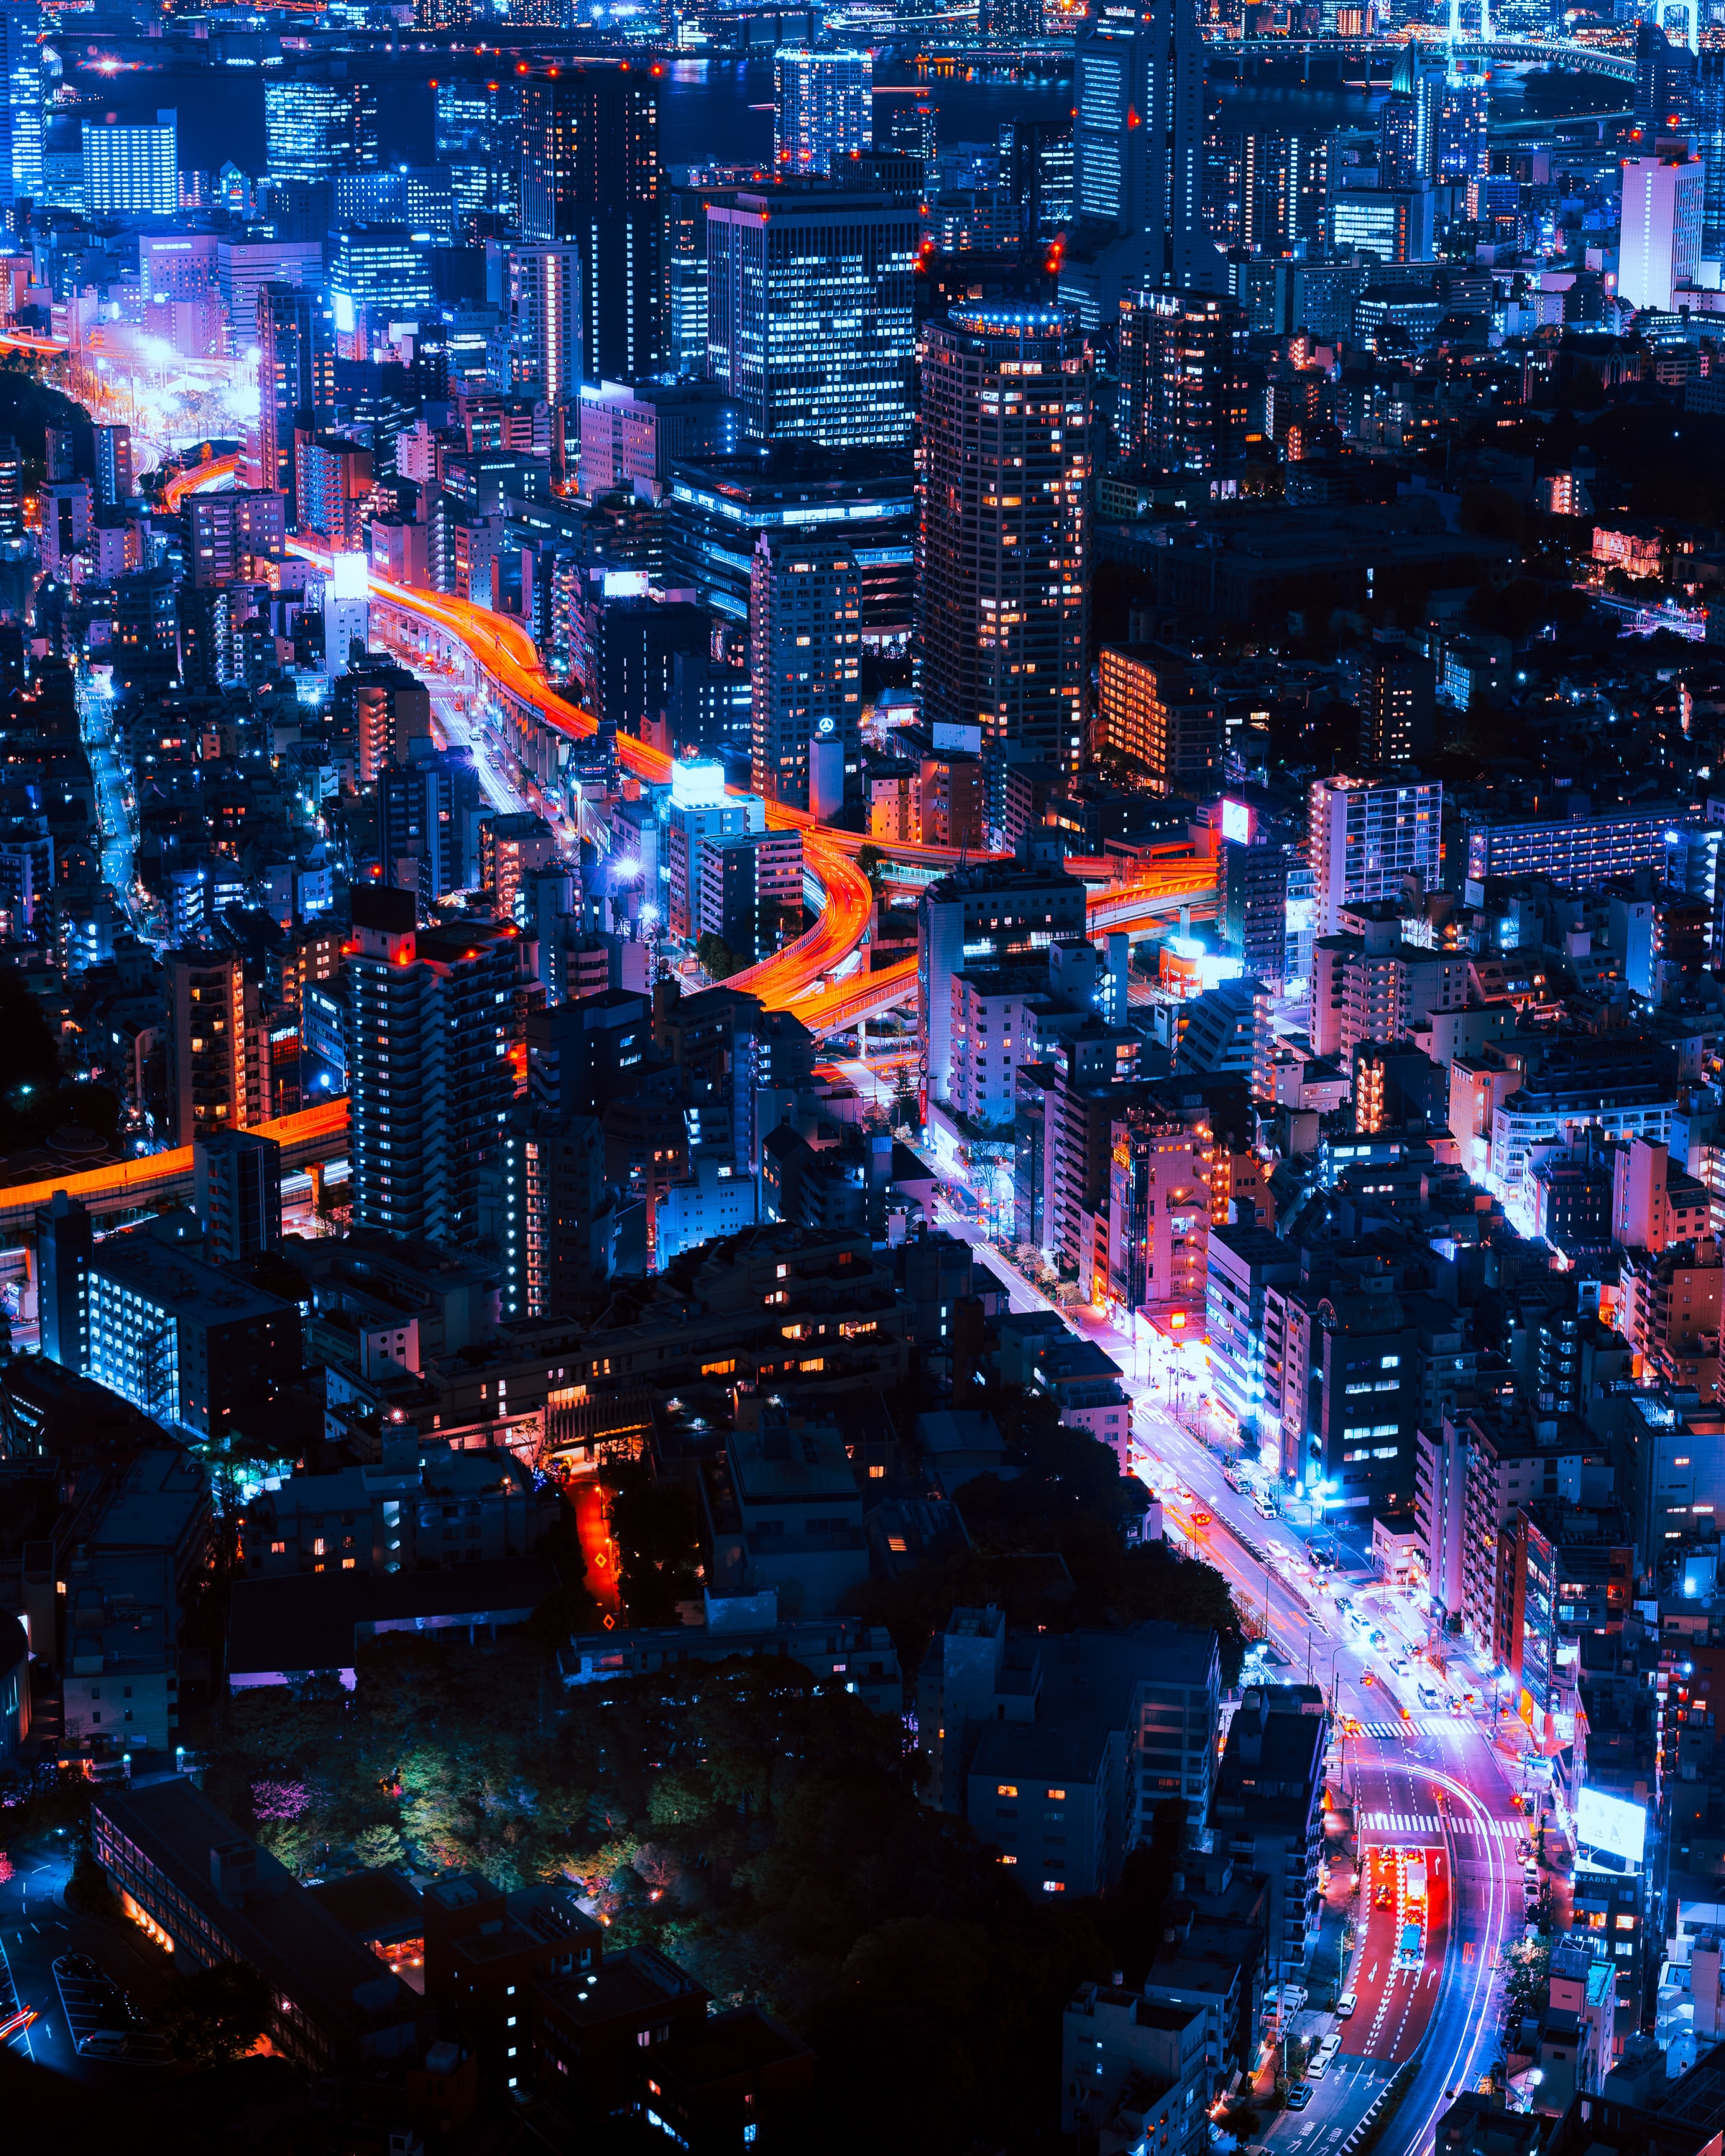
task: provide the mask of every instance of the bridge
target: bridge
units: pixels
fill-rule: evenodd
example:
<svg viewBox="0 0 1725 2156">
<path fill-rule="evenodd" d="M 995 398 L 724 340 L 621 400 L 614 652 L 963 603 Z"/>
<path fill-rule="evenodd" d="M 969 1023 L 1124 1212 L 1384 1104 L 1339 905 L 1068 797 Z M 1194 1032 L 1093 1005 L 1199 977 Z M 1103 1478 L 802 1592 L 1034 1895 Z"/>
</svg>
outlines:
<svg viewBox="0 0 1725 2156">
<path fill-rule="evenodd" d="M 1633 55 L 1568 39 L 1493 34 L 1483 37 L 1415 40 L 1431 66 L 1444 64 L 1450 58 L 1488 64 L 1530 64 L 1573 73 L 1589 74 L 1633 85 L 1636 76 Z M 1312 59 L 1359 59 L 1369 64 L 1380 59 L 1392 65 L 1407 51 L 1408 39 L 1252 37 L 1209 40 L 1208 49 L 1214 58 L 1261 61 L 1299 58 L 1307 73 Z"/>
</svg>

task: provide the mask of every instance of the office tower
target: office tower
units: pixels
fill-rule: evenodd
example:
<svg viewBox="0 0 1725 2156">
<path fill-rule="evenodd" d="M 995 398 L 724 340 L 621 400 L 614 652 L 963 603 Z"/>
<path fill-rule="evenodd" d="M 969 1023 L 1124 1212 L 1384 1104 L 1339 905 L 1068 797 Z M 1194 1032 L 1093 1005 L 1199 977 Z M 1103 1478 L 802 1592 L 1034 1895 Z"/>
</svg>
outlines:
<svg viewBox="0 0 1725 2156">
<path fill-rule="evenodd" d="M 1136 8 L 1097 22 L 1079 38 L 1075 59 L 1074 208 L 1081 228 L 1070 280 L 1079 305 L 1111 317 L 1118 293 L 1150 283 L 1214 289 L 1220 267 L 1203 223 L 1204 53 L 1192 0 L 1140 0 Z M 1066 296 L 1070 275 L 1062 264 L 1061 294 Z M 1096 236 L 1087 244 L 1084 228 Z"/>
<path fill-rule="evenodd" d="M 90 1215 L 85 1208 L 63 1191 L 55 1191 L 49 1207 L 38 1217 L 37 1250 L 39 1269 L 38 1305 L 41 1353 L 71 1372 L 82 1372 L 85 1368 L 88 1345 L 87 1317 L 88 1268 L 94 1245 Z"/>
<path fill-rule="evenodd" d="M 416 890 L 424 906 L 479 885 L 479 826 L 486 803 L 470 749 L 434 751 L 429 732 L 420 742 L 407 741 L 400 756 L 377 773 L 378 850 L 386 882 Z M 411 864 L 411 878 L 403 871 Z"/>
<path fill-rule="evenodd" d="M 1123 452 L 1155 469 L 1205 473 L 1223 469 L 1244 450 L 1247 418 L 1243 354 L 1245 321 L 1240 305 L 1230 298 L 1168 291 L 1147 291 L 1122 310 L 1119 328 L 1120 403 L 1116 423 Z"/>
<path fill-rule="evenodd" d="M 193 1143 L 194 1208 L 203 1234 L 206 1255 L 214 1264 L 251 1260 L 278 1246 L 282 1237 L 281 1148 L 278 1140 L 257 1131 L 228 1129 L 201 1134 Z"/>
<path fill-rule="evenodd" d="M 520 191 L 520 90 L 517 79 L 513 76 L 486 82 L 439 79 L 435 94 L 434 147 L 449 173 L 456 212 L 463 218 L 485 213 L 503 218 L 513 218 L 518 211 Z"/>
<path fill-rule="evenodd" d="M 285 515 L 284 496 L 273 489 L 238 489 L 228 492 L 193 495 L 185 504 L 190 528 L 192 582 L 194 587 L 218 586 L 239 579 L 259 582 L 264 575 L 263 563 L 283 560 L 285 549 Z"/>
<path fill-rule="evenodd" d="M 706 190 L 694 183 L 690 167 L 677 167 L 664 192 L 661 272 L 664 279 L 665 373 L 675 377 L 705 375 L 706 362 L 707 289 Z"/>
<path fill-rule="evenodd" d="M 1620 226 L 1619 296 L 1633 308 L 1666 310 L 1671 308 L 1677 289 L 1694 282 L 1701 260 L 1705 182 L 1704 168 L 1682 140 L 1663 140 L 1654 157 L 1630 158 L 1624 163 Z"/>
<path fill-rule="evenodd" d="M 1044 33 L 1042 0 L 981 0 L 978 15 L 978 28 L 983 38 L 1008 45 L 1034 40 L 1040 41 Z"/>
<path fill-rule="evenodd" d="M 1308 797 L 1307 857 L 1314 883 L 1315 932 L 1321 937 L 1337 933 L 1342 908 L 1364 902 L 1399 899 L 1412 878 L 1420 891 L 1436 889 L 1441 875 L 1442 783 L 1409 778 L 1375 779 L 1340 775 L 1312 782 Z"/>
<path fill-rule="evenodd" d="M 167 1102 L 177 1143 L 186 1146 L 207 1132 L 244 1129 L 267 1119 L 270 1111 L 268 1041 L 258 1015 L 256 993 L 246 982 L 240 955 L 234 951 L 181 949 L 166 953 L 167 1059 Z"/>
<path fill-rule="evenodd" d="M 968 968 L 984 967 L 1042 951 L 1059 938 L 1083 937 L 1087 926 L 1084 885 L 1062 874 L 1030 872 L 991 862 L 942 877 L 927 886 L 918 901 L 918 1016 L 931 1087 L 938 1096 L 947 1086 L 952 1050 L 953 979 Z"/>
<path fill-rule="evenodd" d="M 132 490 L 132 459 L 131 434 L 128 425 L 98 424 L 92 428 L 95 500 L 98 508 L 119 506 L 130 499 Z"/>
<path fill-rule="evenodd" d="M 1271 255 L 1291 254 L 1301 245 L 1322 242 L 1327 198 L 1330 146 L 1327 136 L 1294 131 L 1254 130 L 1238 136 L 1240 228 L 1231 236 L 1249 249 Z"/>
<path fill-rule="evenodd" d="M 557 404 L 579 396 L 583 376 L 583 329 L 581 250 L 573 241 L 511 249 L 507 265 L 507 302 L 516 388 Z"/>
<path fill-rule="evenodd" d="M 857 770 L 860 752 L 860 588 L 852 549 L 845 539 L 762 535 L 753 557 L 750 618 L 751 671 L 754 687 L 752 785 L 766 798 L 828 817 L 843 804 L 846 769 Z"/>
<path fill-rule="evenodd" d="M 1428 185 L 1400 188 L 1343 188 L 1332 196 L 1327 218 L 1329 244 L 1335 252 L 1355 249 L 1377 256 L 1384 263 L 1399 264 L 1431 259 L 1435 213 L 1433 189 Z"/>
<path fill-rule="evenodd" d="M 355 1224 L 451 1242 L 469 1241 L 480 1232 L 482 1185 L 501 1150 L 515 1091 L 508 1054 L 520 942 L 513 932 L 471 922 L 418 932 L 412 893 L 363 886 L 352 894 L 354 949 L 347 959 L 352 1204 Z"/>
<path fill-rule="evenodd" d="M 1100 654 L 1096 745 L 1098 751 L 1114 751 L 1143 767 L 1147 789 L 1200 801 L 1222 783 L 1224 751 L 1222 711 L 1205 675 L 1172 654 L 1151 647 L 1104 645 Z"/>
<path fill-rule="evenodd" d="M 1696 88 L 1696 147 L 1704 168 L 1702 258 L 1705 266 L 1697 280 L 1717 284 L 1721 264 L 1725 262 L 1725 51 L 1712 47 L 1698 55 Z"/>
<path fill-rule="evenodd" d="M 1360 669 L 1361 760 L 1368 768 L 1384 769 L 1417 762 L 1431 752 L 1435 744 L 1435 670 L 1431 661 L 1399 643 L 1373 642 Z"/>
<path fill-rule="evenodd" d="M 834 189 L 779 197 L 740 192 L 732 203 L 711 203 L 707 211 L 709 332 L 707 372 L 737 401 L 748 433 L 762 441 L 808 440 L 831 448 L 906 445 L 911 437 L 915 266 L 920 234 L 915 200 Z"/>
<path fill-rule="evenodd" d="M 1432 174 L 1440 184 L 1484 179 L 1489 172 L 1489 91 L 1484 82 L 1445 79 L 1438 103 Z"/>
<path fill-rule="evenodd" d="M 156 125 L 85 124 L 83 132 L 84 200 L 86 213 L 94 216 L 129 218 L 173 218 L 179 211 L 177 116 L 172 110 L 158 111 Z"/>
<path fill-rule="evenodd" d="M 660 82 L 647 70 L 594 65 L 562 69 L 555 76 L 534 76 L 522 85 L 521 225 L 528 242 L 573 241 L 580 249 L 585 367 L 593 377 L 634 382 L 659 371 L 664 343 L 660 261 Z"/>
<path fill-rule="evenodd" d="M 448 240 L 453 236 L 454 205 L 452 177 L 448 166 L 403 166 L 351 172 L 337 171 L 330 182 L 331 210 L 336 225 L 401 225 L 422 239 Z"/>
<path fill-rule="evenodd" d="M 363 521 L 374 484 L 371 449 L 336 436 L 307 434 L 298 430 L 294 443 L 294 484 L 297 529 L 325 540 L 336 552 L 357 551 L 363 544 Z"/>
<path fill-rule="evenodd" d="M 0 61 L 3 61 L 6 93 L 3 112 L 0 112 L 0 206 L 11 214 L 22 202 L 40 203 L 44 196 L 44 136 L 42 70 L 39 38 L 42 27 L 41 10 L 32 0 L 6 0 L 0 7 Z"/>
<path fill-rule="evenodd" d="M 1645 134 L 1661 134 L 1686 127 L 1692 121 L 1697 87 L 1697 55 L 1686 45 L 1673 44 L 1662 24 L 1656 20 L 1641 19 L 1636 23 L 1635 46 L 1635 116 Z"/>
<path fill-rule="evenodd" d="M 670 587 L 693 589 L 699 603 L 737 626 L 748 621 L 754 547 L 762 532 L 822 536 L 842 529 L 856 550 L 861 587 L 861 629 L 865 649 L 901 651 L 910 636 L 914 604 L 913 551 L 917 517 L 914 471 L 909 456 L 897 453 L 828 453 L 799 444 L 785 444 L 771 454 L 702 458 L 671 470 L 665 504 L 665 579 Z"/>
<path fill-rule="evenodd" d="M 665 814 L 667 931 L 673 938 L 693 940 L 699 905 L 699 849 L 705 839 L 764 828 L 764 808 L 758 798 L 728 798 L 723 765 L 713 761 L 680 761 L 672 767 L 670 806 Z"/>
<path fill-rule="evenodd" d="M 403 224 L 347 226 L 336 233 L 328 282 L 337 339 L 346 341 L 341 357 L 368 359 L 377 334 L 392 321 L 411 321 L 432 306 L 434 297 L 431 247 Z"/>
<path fill-rule="evenodd" d="M 917 547 L 918 618 L 926 719 L 978 728 L 990 768 L 989 827 L 998 831 L 1004 817 L 1003 762 L 1022 758 L 1075 773 L 1081 759 L 1087 665 L 1089 555 L 1086 502 L 1091 474 L 1092 357 L 1089 344 L 1060 311 L 975 308 L 925 325 L 922 346 L 922 449 Z"/>
<path fill-rule="evenodd" d="M 284 495 L 290 528 L 298 526 L 295 441 L 295 429 L 311 428 L 334 406 L 334 352 L 324 331 L 321 308 L 314 293 L 286 284 L 266 283 L 257 291 L 256 322 L 259 376 L 259 475 L 262 487 Z"/>
<path fill-rule="evenodd" d="M 873 59 L 870 51 L 839 49 L 814 51 L 805 47 L 778 50 L 774 58 L 774 162 L 782 172 L 826 175 L 845 159 L 871 149 L 873 140 Z"/>
<path fill-rule="evenodd" d="M 0 542 L 19 539 L 23 534 L 23 486 L 22 458 L 14 436 L 0 434 Z"/>
<path fill-rule="evenodd" d="M 372 85 L 355 81 L 322 82 L 307 78 L 264 83 L 266 152 L 270 177 L 276 182 L 326 178 L 336 172 L 374 167 L 379 162 L 377 92 Z"/>
</svg>

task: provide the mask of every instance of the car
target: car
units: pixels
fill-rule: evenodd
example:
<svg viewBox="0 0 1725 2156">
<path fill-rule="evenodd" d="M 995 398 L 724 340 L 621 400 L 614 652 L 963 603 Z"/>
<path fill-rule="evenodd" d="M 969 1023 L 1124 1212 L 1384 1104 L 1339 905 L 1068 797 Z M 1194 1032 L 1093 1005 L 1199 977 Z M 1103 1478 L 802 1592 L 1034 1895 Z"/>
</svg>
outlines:
<svg viewBox="0 0 1725 2156">
<path fill-rule="evenodd" d="M 1381 1909 L 1393 1907 L 1394 1897 L 1393 1889 L 1387 1885 L 1378 1887 L 1374 1898 L 1374 1906 Z"/>
<path fill-rule="evenodd" d="M 1322 2080 L 1327 2074 L 1330 2063 L 1330 2058 L 1320 2048 L 1308 2061 L 1306 2070 L 1307 2079 L 1313 2082 Z"/>
<path fill-rule="evenodd" d="M 1311 2102 L 1314 2091 L 1309 2081 L 1296 2084 L 1288 2090 L 1285 2101 L 1286 2108 L 1291 2111 L 1301 2111 Z"/>
<path fill-rule="evenodd" d="M 1364 1686 L 1372 1686 L 1375 1681 L 1373 1672 L 1368 1669 L 1362 1671 L 1360 1680 L 1361 1684 Z"/>
<path fill-rule="evenodd" d="M 95 2057 L 120 2058 L 126 2056 L 129 2041 L 123 2031 L 100 2029 L 91 2032 L 79 2041 L 78 2049 L 81 2055 Z"/>
<path fill-rule="evenodd" d="M 1350 2018 L 1357 2010 L 1357 1996 L 1351 1989 L 1343 1993 L 1337 2001 L 1336 2010 L 1338 2019 L 1344 2020 Z"/>
<path fill-rule="evenodd" d="M 1191 1517 L 1193 1524 L 1196 1527 L 1204 1527 L 1212 1523 L 1212 1514 L 1207 1511 L 1200 1509 L 1193 1511 Z"/>
</svg>

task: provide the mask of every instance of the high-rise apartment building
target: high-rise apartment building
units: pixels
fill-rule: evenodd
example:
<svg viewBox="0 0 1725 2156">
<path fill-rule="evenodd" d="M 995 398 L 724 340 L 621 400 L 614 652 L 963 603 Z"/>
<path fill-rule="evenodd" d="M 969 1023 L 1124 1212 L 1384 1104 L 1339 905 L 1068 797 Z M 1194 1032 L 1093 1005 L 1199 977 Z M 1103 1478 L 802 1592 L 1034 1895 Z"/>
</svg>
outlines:
<svg viewBox="0 0 1725 2156">
<path fill-rule="evenodd" d="M 1244 311 L 1232 298 L 1173 291 L 1147 291 L 1121 310 L 1119 328 L 1121 398 L 1117 425 L 1127 455 L 1162 470 L 1205 473 L 1218 470 L 1243 452 L 1247 421 L 1246 383 L 1242 361 L 1246 325 Z"/>
<path fill-rule="evenodd" d="M 762 441 L 808 440 L 832 448 L 903 446 L 911 441 L 915 266 L 921 229 L 914 199 L 835 188 L 775 194 L 740 192 L 731 203 L 708 205 L 708 373 L 737 401 L 747 431 Z"/>
<path fill-rule="evenodd" d="M 407 760 L 417 742 L 419 754 L 429 748 L 431 736 L 429 692 L 418 675 L 389 659 L 373 656 L 341 673 L 333 684 L 332 705 L 337 734 L 352 744 L 360 783 L 369 785 L 377 781 L 387 766 Z"/>
<path fill-rule="evenodd" d="M 125 123 L 85 124 L 82 139 L 85 209 L 91 216 L 131 218 L 174 218 L 179 212 L 177 114 L 172 110 L 158 111 L 154 126 Z"/>
<path fill-rule="evenodd" d="M 4 67 L 6 94 L 0 116 L 0 207 L 12 212 L 23 200 L 39 203 L 44 198 L 44 120 L 40 36 L 43 23 L 40 8 L 32 0 L 6 0 L 0 7 L 0 64 Z"/>
<path fill-rule="evenodd" d="M 634 382 L 658 372 L 664 343 L 660 271 L 662 170 L 660 146 L 660 81 L 646 69 L 593 64 L 530 78 L 522 84 L 521 225 L 529 243 L 572 242 L 580 249 L 585 367 L 594 377 Z"/>
<path fill-rule="evenodd" d="M 326 540 L 335 552 L 354 552 L 362 546 L 364 513 L 374 484 L 371 449 L 337 436 L 306 434 L 300 429 L 295 439 L 295 493 L 297 528 Z"/>
<path fill-rule="evenodd" d="M 1370 769 L 1384 769 L 1420 761 L 1435 747 L 1435 670 L 1431 661 L 1399 643 L 1373 642 L 1360 668 L 1361 760 Z"/>
<path fill-rule="evenodd" d="M 353 1219 L 393 1233 L 459 1242 L 479 1232 L 482 1179 L 501 1156 L 515 1090 L 508 1050 L 520 941 L 512 932 L 471 922 L 418 932 L 412 893 L 362 886 L 352 896 L 354 949 L 347 961 Z"/>
<path fill-rule="evenodd" d="M 1087 323 L 1111 315 L 1118 294 L 1153 284 L 1213 289 L 1220 284 L 1220 261 L 1204 228 L 1202 209 L 1204 61 L 1193 0 L 1138 0 L 1138 5 L 1110 11 L 1079 38 L 1075 60 L 1075 211 L 1081 228 L 1096 234 L 1095 246 L 1076 245 L 1061 270 L 1060 296 L 1079 305 Z"/>
<path fill-rule="evenodd" d="M 1440 184 L 1484 179 L 1489 172 L 1489 90 L 1484 81 L 1445 80 L 1437 104 L 1431 176 Z"/>
<path fill-rule="evenodd" d="M 754 552 L 750 613 L 751 667 L 753 697 L 752 786 L 767 798 L 828 817 L 844 803 L 846 772 L 858 769 L 860 752 L 860 585 L 854 554 L 844 538 L 762 535 Z"/>
<path fill-rule="evenodd" d="M 295 439 L 296 429 L 311 428 L 332 409 L 334 398 L 334 350 L 325 332 L 321 307 L 316 294 L 295 285 L 267 282 L 258 290 L 256 308 L 260 400 L 258 438 L 258 475 L 261 488 L 283 495 L 290 528 L 298 524 Z"/>
<path fill-rule="evenodd" d="M 1343 907 L 1399 898 L 1410 875 L 1427 891 L 1438 886 L 1440 870 L 1443 790 L 1440 782 L 1424 782 L 1410 776 L 1368 778 L 1342 775 L 1312 781 L 1308 795 L 1308 858 L 1313 877 L 1316 934 L 1330 937 L 1337 932 Z"/>
<path fill-rule="evenodd" d="M 774 162 L 781 172 L 827 174 L 845 160 L 872 148 L 873 58 L 870 51 L 844 49 L 815 51 L 804 47 L 779 50 L 774 58 Z"/>
<path fill-rule="evenodd" d="M 263 562 L 280 562 L 285 555 L 285 512 L 284 495 L 271 487 L 193 495 L 185 505 L 190 517 L 192 583 L 195 588 L 220 585 L 241 578 L 257 581 Z"/>
<path fill-rule="evenodd" d="M 1082 758 L 1087 668 L 1089 558 L 1086 501 L 1092 465 L 1092 356 L 1088 342 L 1059 310 L 976 307 L 925 325 L 922 352 L 922 449 L 917 544 L 918 616 L 926 719 L 978 726 L 990 771 L 989 823 L 998 830 L 1004 816 L 1003 767 L 1014 755 L 1074 773 Z"/>
<path fill-rule="evenodd" d="M 251 1260 L 280 1245 L 282 1233 L 280 1142 L 256 1130 L 223 1129 L 198 1136 L 193 1145 L 194 1207 L 205 1241 L 205 1255 L 218 1264 Z"/>
<path fill-rule="evenodd" d="M 375 85 L 356 80 L 326 81 L 302 78 L 264 84 L 267 160 L 270 180 L 280 182 L 327 178 L 338 171 L 368 168 L 379 163 L 378 104 Z"/>
<path fill-rule="evenodd" d="M 167 1099 L 177 1144 L 190 1144 L 205 1132 L 242 1129 L 267 1119 L 270 1112 L 270 1074 L 267 1042 L 259 1016 L 256 993 L 247 983 L 239 952 L 185 948 L 166 954 L 167 1022 Z"/>
<path fill-rule="evenodd" d="M 506 294 L 516 374 L 515 387 L 557 404 L 579 397 L 583 375 L 584 339 L 581 249 L 573 241 L 511 249 L 508 259 Z"/>
<path fill-rule="evenodd" d="M 1674 305 L 1674 292 L 1695 280 L 1702 256 L 1705 184 L 1704 167 L 1683 140 L 1659 141 L 1656 157 L 1630 158 L 1624 163 L 1620 223 L 1619 296 L 1633 308 L 1666 310 Z"/>
<path fill-rule="evenodd" d="M 1096 747 L 1119 752 L 1144 767 L 1150 790 L 1200 801 L 1222 784 L 1224 746 L 1222 711 L 1206 675 L 1173 654 L 1152 647 L 1104 645 L 1100 654 Z"/>
</svg>

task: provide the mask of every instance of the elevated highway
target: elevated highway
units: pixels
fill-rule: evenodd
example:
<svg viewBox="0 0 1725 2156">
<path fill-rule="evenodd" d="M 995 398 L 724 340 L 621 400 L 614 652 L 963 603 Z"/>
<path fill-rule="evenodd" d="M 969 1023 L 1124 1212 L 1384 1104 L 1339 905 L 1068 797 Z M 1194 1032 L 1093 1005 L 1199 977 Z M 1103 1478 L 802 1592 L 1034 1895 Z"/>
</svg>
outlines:
<svg viewBox="0 0 1725 2156">
<path fill-rule="evenodd" d="M 190 1202 L 193 1195 L 193 1148 L 188 1146 L 107 1166 L 64 1173 L 28 1183 L 0 1187 L 0 1246 L 9 1246 L 33 1235 L 36 1214 L 62 1189 L 84 1204 L 97 1218 L 158 1208 L 173 1201 Z M 344 1155 L 347 1148 L 348 1101 L 343 1096 L 255 1127 L 281 1144 L 283 1171 L 292 1172 Z"/>
</svg>

